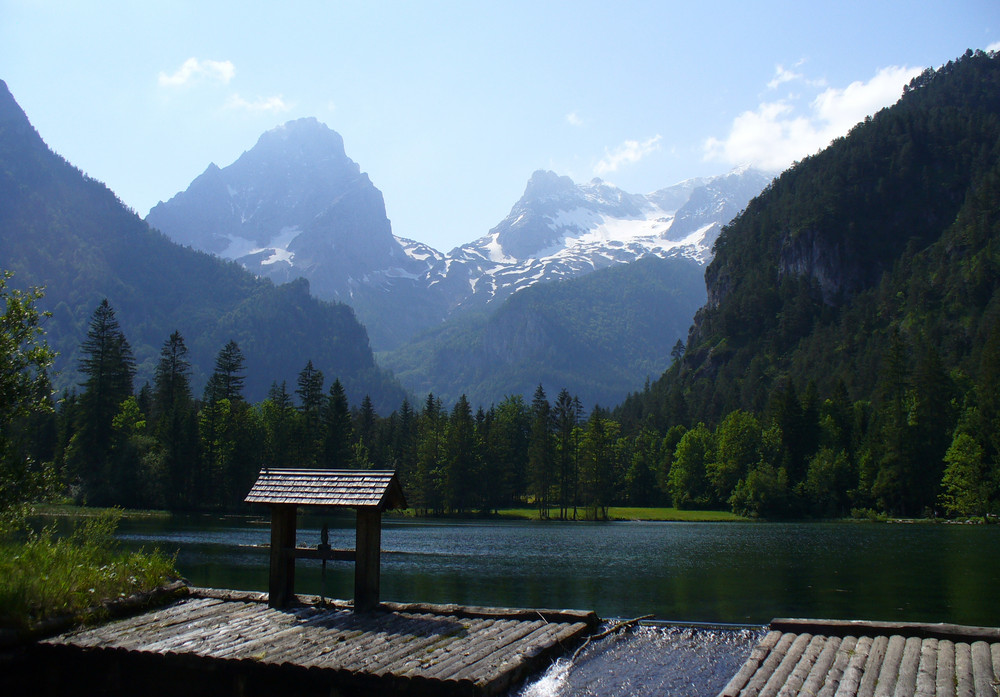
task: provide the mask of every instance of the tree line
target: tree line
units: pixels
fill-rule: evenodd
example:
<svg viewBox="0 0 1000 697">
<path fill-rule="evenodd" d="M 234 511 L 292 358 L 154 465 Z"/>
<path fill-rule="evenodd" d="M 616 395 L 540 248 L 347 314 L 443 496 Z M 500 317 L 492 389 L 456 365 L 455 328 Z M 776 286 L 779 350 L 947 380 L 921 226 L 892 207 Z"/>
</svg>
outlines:
<svg viewBox="0 0 1000 697">
<path fill-rule="evenodd" d="M 656 426 L 652 418 L 636 423 L 623 410 L 589 409 L 563 388 L 551 402 L 540 385 L 529 403 L 521 395 L 509 395 L 498 404 L 474 409 L 463 394 L 450 409 L 431 393 L 416 407 L 406 399 L 388 417 L 377 414 L 369 397 L 352 409 L 337 378 L 330 383 L 309 361 L 293 386 L 274 382 L 265 400 L 252 405 L 243 396 L 246 373 L 241 348 L 232 340 L 219 350 L 213 371 L 200 397 L 194 395 L 184 338 L 176 331 L 163 343 L 153 382 L 134 389 L 135 360 L 108 301 L 93 311 L 80 359 L 81 390 L 64 392 L 50 410 L 20 417 L 20 441 L 29 462 L 52 462 L 67 493 L 80 503 L 178 510 L 237 510 L 261 467 L 394 469 L 398 472 L 411 507 L 423 515 L 490 513 L 506 507 L 535 507 L 541 517 L 603 519 L 612 505 L 721 509 L 752 517 L 827 517 L 875 513 L 985 515 L 1000 504 L 1000 439 L 995 380 L 980 388 L 947 373 L 932 350 L 916 358 L 898 335 L 875 400 L 849 401 L 844 385 L 823 399 L 812 382 L 801 391 L 788 379 L 779 384 L 761 414 L 735 409 L 715 424 Z M 984 376 L 1000 374 L 1000 341 L 992 340 L 982 356 Z"/>
</svg>

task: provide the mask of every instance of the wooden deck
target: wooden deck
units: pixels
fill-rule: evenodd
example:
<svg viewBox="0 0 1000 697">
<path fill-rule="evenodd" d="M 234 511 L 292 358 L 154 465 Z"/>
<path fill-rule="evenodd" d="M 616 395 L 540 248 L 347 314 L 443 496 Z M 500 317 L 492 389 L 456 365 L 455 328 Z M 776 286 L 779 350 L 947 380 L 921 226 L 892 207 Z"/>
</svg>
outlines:
<svg viewBox="0 0 1000 697">
<path fill-rule="evenodd" d="M 144 682 L 135 694 L 174 694 L 313 694 L 498 695 L 546 664 L 549 657 L 573 646 L 598 624 L 593 612 L 519 610 L 385 603 L 378 610 L 357 614 L 345 603 L 326 605 L 303 603 L 283 610 L 268 608 L 266 594 L 194 589 L 191 596 L 161 609 L 96 627 L 78 630 L 38 643 L 38 663 L 75 675 L 83 666 L 110 681 L 101 694 L 133 693 L 126 689 L 135 679 Z M 65 680 L 42 675 L 39 680 Z"/>
<path fill-rule="evenodd" d="M 756 648 L 744 666 L 721 693 L 719 697 L 758 697 L 806 695 L 813 697 L 996 697 L 1000 694 L 1000 629 L 937 624 L 842 622 L 821 622 L 805 620 L 776 620 L 771 623 L 771 630 Z"/>
</svg>

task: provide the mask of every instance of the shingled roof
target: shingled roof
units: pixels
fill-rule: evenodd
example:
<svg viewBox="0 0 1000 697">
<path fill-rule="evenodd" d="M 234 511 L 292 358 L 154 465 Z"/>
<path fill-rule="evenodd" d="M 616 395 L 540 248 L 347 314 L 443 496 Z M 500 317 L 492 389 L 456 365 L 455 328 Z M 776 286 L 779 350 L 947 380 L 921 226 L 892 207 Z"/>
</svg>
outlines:
<svg viewBox="0 0 1000 697">
<path fill-rule="evenodd" d="M 244 500 L 249 503 L 278 504 L 336 507 L 377 507 L 382 510 L 406 507 L 405 497 L 394 471 L 386 470 L 334 470 L 312 469 L 280 469 L 266 468 L 261 470 L 257 480 Z"/>
</svg>

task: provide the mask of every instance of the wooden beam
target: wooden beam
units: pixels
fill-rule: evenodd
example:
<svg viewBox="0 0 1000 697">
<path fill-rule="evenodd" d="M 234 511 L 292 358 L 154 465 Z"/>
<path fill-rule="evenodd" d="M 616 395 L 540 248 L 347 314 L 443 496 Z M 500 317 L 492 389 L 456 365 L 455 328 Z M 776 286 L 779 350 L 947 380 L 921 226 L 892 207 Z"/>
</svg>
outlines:
<svg viewBox="0 0 1000 697">
<path fill-rule="evenodd" d="M 272 505 L 270 553 L 269 607 L 280 608 L 288 606 L 294 597 L 295 554 L 297 518 L 296 520 L 297 505 Z"/>
<path fill-rule="evenodd" d="M 375 608 L 379 605 L 380 583 L 381 516 L 381 511 L 375 507 L 358 507 L 357 512 L 356 539 L 355 591 L 354 600 L 355 611 L 367 611 Z"/>
<path fill-rule="evenodd" d="M 297 547 L 291 552 L 296 559 L 324 560 L 333 561 L 356 561 L 356 555 L 355 550 L 341 550 L 337 549 L 321 550 L 314 548 Z"/>
</svg>

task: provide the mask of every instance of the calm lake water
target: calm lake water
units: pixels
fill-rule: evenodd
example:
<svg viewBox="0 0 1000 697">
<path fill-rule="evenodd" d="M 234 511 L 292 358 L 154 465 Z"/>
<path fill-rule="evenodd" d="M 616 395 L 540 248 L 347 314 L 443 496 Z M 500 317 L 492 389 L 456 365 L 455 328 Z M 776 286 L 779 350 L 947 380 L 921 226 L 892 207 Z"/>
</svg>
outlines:
<svg viewBox="0 0 1000 697">
<path fill-rule="evenodd" d="M 626 618 L 649 614 L 663 620 L 761 625 L 776 617 L 925 621 L 1000 626 L 1000 526 L 843 523 L 602 523 L 413 521 L 387 518 L 383 524 L 382 599 L 501 606 L 589 609 L 606 618 Z M 195 585 L 252 590 L 267 590 L 269 520 L 246 517 L 186 516 L 162 519 L 122 521 L 121 538 L 131 547 L 156 547 L 177 555 L 179 570 Z M 297 562 L 296 591 L 344 598 L 353 595 L 353 565 L 341 562 L 328 563 L 324 584 L 318 562 Z M 297 543 L 315 547 L 324 521 L 329 524 L 332 547 L 354 548 L 353 518 L 301 519 Z"/>
<path fill-rule="evenodd" d="M 843 523 L 602 523 L 419 521 L 387 518 L 383 523 L 381 588 L 383 600 L 594 610 L 603 618 L 628 618 L 651 614 L 663 622 L 590 644 L 575 661 L 561 659 L 515 694 L 519 697 L 670 695 L 679 697 L 717 694 L 764 634 L 763 625 L 776 617 L 925 621 L 1000 626 L 1000 526 Z M 181 516 L 165 520 L 123 520 L 119 535 L 127 547 L 156 547 L 176 555 L 179 569 L 193 585 L 263 591 L 267 589 L 269 520 L 249 517 Z M 299 561 L 296 568 L 296 591 L 347 599 L 353 594 L 353 565 L 331 561 L 324 577 L 319 562 Z M 299 521 L 298 544 L 316 546 L 324 522 L 329 524 L 332 547 L 354 547 L 354 518 L 306 518 Z M 686 623 L 714 623 L 744 627 L 680 626 Z"/>
</svg>

